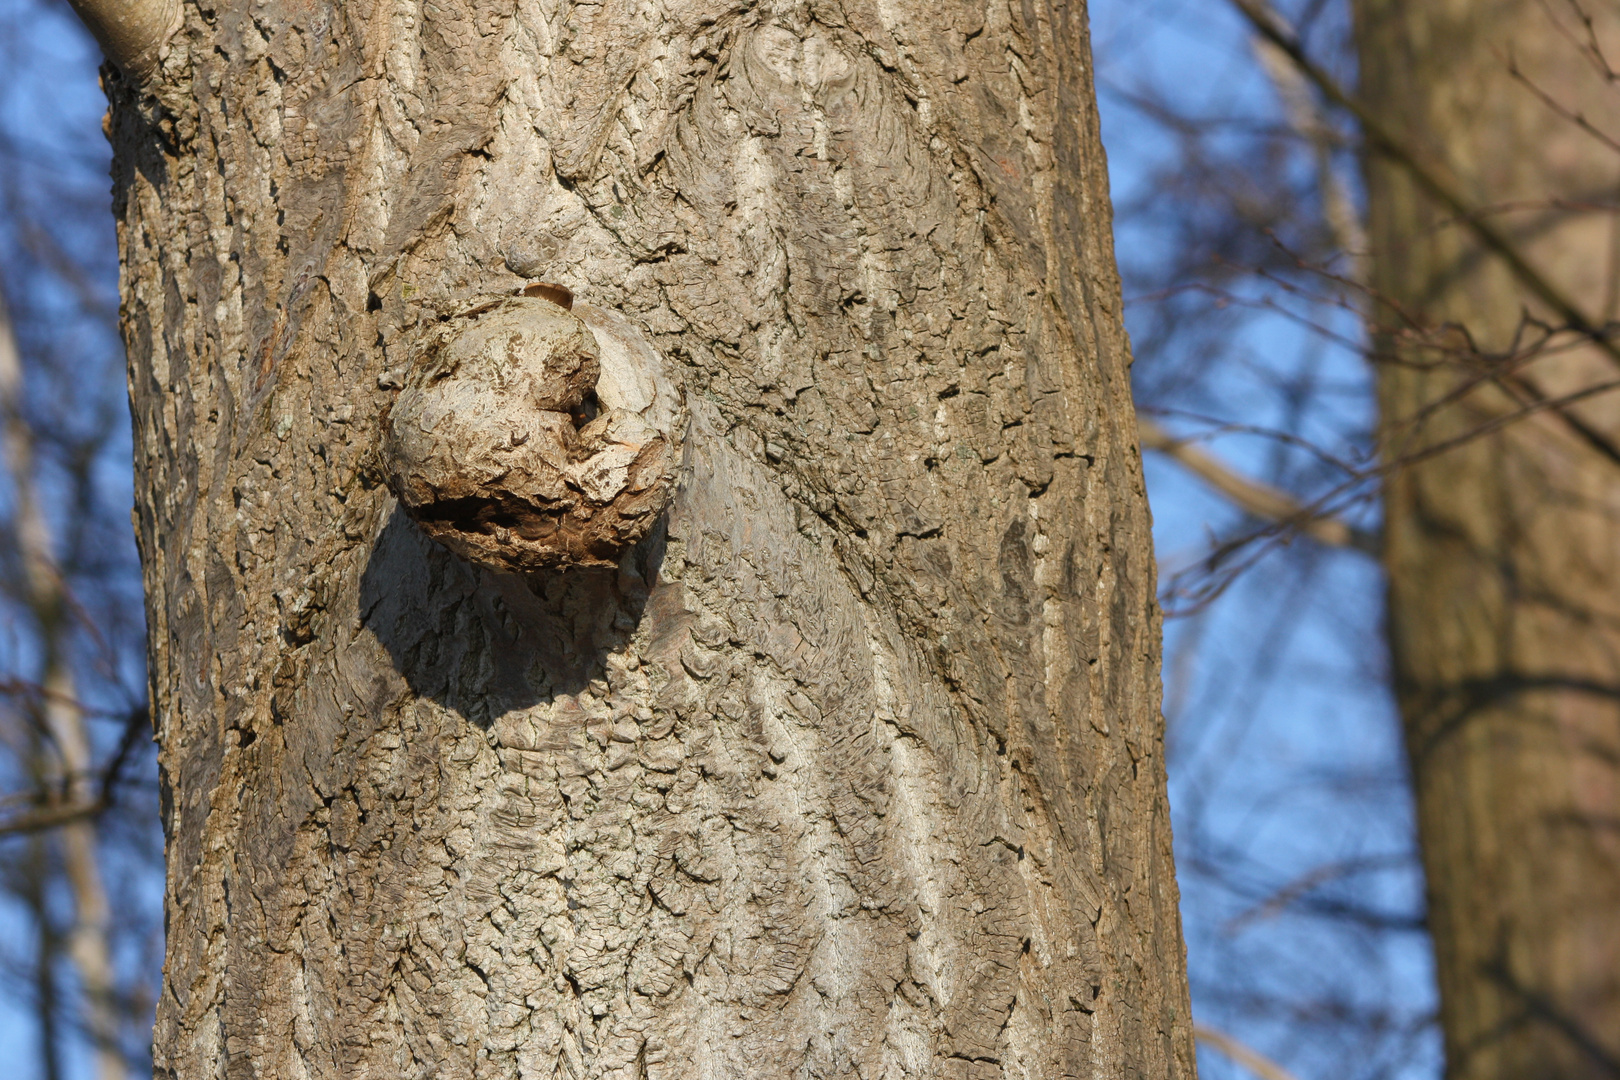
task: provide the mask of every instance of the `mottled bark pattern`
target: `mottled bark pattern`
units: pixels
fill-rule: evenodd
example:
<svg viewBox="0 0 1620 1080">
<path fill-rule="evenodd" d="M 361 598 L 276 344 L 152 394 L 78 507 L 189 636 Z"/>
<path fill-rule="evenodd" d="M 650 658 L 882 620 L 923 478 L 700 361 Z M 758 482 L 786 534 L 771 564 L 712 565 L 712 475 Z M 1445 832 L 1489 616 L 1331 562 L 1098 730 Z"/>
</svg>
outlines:
<svg viewBox="0 0 1620 1080">
<path fill-rule="evenodd" d="M 156 1053 L 163 1077 L 1192 1077 L 1191 1039 L 1163 781 L 1154 580 L 1082 4 L 823 3 L 231 0 L 189 9 L 151 103 L 119 98 L 114 130 L 154 687 L 169 808 L 168 958 Z M 379 420 L 416 341 L 471 296 L 514 291 L 530 278 L 555 282 L 648 335 L 687 397 L 680 484 L 664 525 L 614 567 L 505 575 L 472 566 L 426 538 L 378 481 Z"/>
<path fill-rule="evenodd" d="M 1620 398 L 1612 391 L 1557 412 L 1535 415 L 1395 473 L 1386 495 L 1391 642 L 1416 787 L 1450 1075 L 1457 1080 L 1612 1078 L 1620 1072 L 1620 463 L 1579 431 L 1620 444 Z M 1612 129 L 1620 94 L 1579 50 L 1585 34 L 1570 4 L 1526 0 L 1358 0 L 1364 97 L 1425 159 L 1448 163 L 1457 181 L 1536 265 L 1599 320 L 1616 318 L 1617 228 L 1613 207 L 1620 156 L 1559 116 L 1508 68 L 1514 62 L 1536 90 Z M 1565 340 L 1527 365 L 1503 365 L 1516 339 L 1528 345 L 1538 332 L 1524 314 L 1558 325 L 1503 263 L 1422 196 L 1400 166 L 1376 157 L 1369 163 L 1370 229 L 1383 335 L 1379 372 L 1387 454 L 1396 459 L 1493 424 L 1539 395 L 1550 399 L 1616 380 L 1620 367 L 1596 349 Z M 1620 56 L 1620 28 L 1611 5 L 1587 4 L 1611 57 Z"/>
</svg>

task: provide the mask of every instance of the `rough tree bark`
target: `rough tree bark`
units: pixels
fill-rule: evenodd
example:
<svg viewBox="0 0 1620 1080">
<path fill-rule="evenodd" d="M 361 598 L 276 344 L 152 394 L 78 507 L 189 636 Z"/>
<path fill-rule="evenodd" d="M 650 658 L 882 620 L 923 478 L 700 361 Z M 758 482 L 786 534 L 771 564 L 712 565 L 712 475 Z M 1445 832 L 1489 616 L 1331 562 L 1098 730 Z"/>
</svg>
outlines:
<svg viewBox="0 0 1620 1080">
<path fill-rule="evenodd" d="M 143 553 L 168 836 L 168 961 L 155 1041 L 160 1076 L 1192 1077 L 1193 1065 L 1158 716 L 1158 615 L 1082 3 L 844 3 L 228 0 L 188 6 L 145 89 L 109 74 Z M 506 299 L 535 278 L 571 288 L 579 307 Z M 498 349 L 531 366 L 502 382 Z M 524 430 L 506 411 L 522 379 Z"/>
<path fill-rule="evenodd" d="M 1391 646 L 1412 764 L 1439 979 L 1449 1076 L 1469 1080 L 1620 1076 L 1620 533 L 1620 399 L 1612 392 L 1523 419 L 1393 474 L 1385 500 Z M 1593 6 L 1596 38 L 1589 39 L 1576 4 L 1531 0 L 1357 0 L 1363 98 L 1431 166 L 1442 168 L 1522 254 L 1598 322 L 1615 319 L 1620 243 L 1614 204 L 1620 155 L 1543 100 L 1599 121 L 1614 114 L 1616 91 L 1587 45 L 1620 43 L 1612 6 Z M 1500 422 L 1525 405 L 1613 382 L 1620 373 L 1612 356 L 1567 334 L 1527 363 L 1509 355 L 1533 347 L 1543 326 L 1563 324 L 1496 252 L 1426 197 L 1407 168 L 1375 153 L 1367 165 L 1385 452 L 1393 461 Z"/>
</svg>

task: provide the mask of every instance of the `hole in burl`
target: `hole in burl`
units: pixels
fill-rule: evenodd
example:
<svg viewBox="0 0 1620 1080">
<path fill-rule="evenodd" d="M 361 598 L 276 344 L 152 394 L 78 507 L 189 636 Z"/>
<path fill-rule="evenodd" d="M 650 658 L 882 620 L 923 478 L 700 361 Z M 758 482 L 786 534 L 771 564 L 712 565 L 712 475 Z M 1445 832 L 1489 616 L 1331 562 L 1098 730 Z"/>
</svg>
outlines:
<svg viewBox="0 0 1620 1080">
<path fill-rule="evenodd" d="M 524 287 L 521 292 L 522 296 L 547 300 L 561 307 L 565 310 L 571 310 L 573 305 L 573 294 L 571 290 L 564 286 L 558 284 L 543 282 L 532 282 Z"/>
<path fill-rule="evenodd" d="M 428 535 L 475 564 L 513 573 L 572 566 L 611 566 L 650 532 L 672 493 L 676 455 L 673 434 L 657 430 L 643 414 L 597 394 L 601 369 L 597 341 L 590 328 L 558 304 L 535 296 L 487 299 L 432 329 L 419 344 L 400 391 L 385 417 L 382 456 L 385 477 L 406 511 Z"/>
<path fill-rule="evenodd" d="M 568 410 L 576 430 L 581 429 L 596 419 L 602 412 L 599 400 L 594 390 L 590 390 L 581 399 Z"/>
</svg>

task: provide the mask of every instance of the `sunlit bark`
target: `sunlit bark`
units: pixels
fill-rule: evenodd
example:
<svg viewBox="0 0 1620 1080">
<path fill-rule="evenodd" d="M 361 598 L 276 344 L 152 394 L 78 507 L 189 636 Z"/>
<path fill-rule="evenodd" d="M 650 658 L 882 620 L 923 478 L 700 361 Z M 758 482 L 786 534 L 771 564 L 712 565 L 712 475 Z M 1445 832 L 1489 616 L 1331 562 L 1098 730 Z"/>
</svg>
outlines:
<svg viewBox="0 0 1620 1080">
<path fill-rule="evenodd" d="M 1190 1077 L 1194 1066 L 1164 791 L 1154 579 L 1082 6 L 945 3 L 583 5 L 485 0 L 374 4 L 315 2 L 191 11 L 147 97 L 117 86 L 113 129 L 143 553 L 169 835 L 168 954 L 156 1045 L 161 1076 Z M 600 480 L 584 464 L 629 445 L 681 447 L 671 504 L 642 540 L 625 503 L 611 538 L 552 543 Z M 495 319 L 515 319 L 511 346 L 534 372 L 535 400 L 507 411 L 484 344 L 457 350 Z M 578 300 L 571 315 L 504 300 L 533 278 L 567 286 Z M 573 317 L 589 330 L 616 387 L 574 385 L 593 369 Z M 626 474 L 599 490 L 653 494 L 663 480 Z M 660 379 L 677 390 L 683 409 L 646 408 Z"/>
</svg>

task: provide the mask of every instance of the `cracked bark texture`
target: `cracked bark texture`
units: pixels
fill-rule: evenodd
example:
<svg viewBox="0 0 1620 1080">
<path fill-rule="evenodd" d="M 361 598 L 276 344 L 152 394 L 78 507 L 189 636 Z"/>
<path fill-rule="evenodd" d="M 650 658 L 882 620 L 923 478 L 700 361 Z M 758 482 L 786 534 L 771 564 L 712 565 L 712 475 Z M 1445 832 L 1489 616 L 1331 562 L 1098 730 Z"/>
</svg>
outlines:
<svg viewBox="0 0 1620 1080">
<path fill-rule="evenodd" d="M 1447 1075 L 1455 1080 L 1593 1080 L 1620 1076 L 1620 593 L 1620 458 L 1620 401 L 1613 390 L 1557 410 L 1542 411 L 1394 473 L 1385 493 L 1390 642 L 1413 775 L 1447 1050 Z M 1426 160 L 1446 163 L 1457 183 L 1533 264 L 1601 323 L 1620 314 L 1615 152 L 1554 112 L 1540 94 L 1605 126 L 1614 113 L 1616 89 L 1582 50 L 1586 38 L 1576 5 L 1535 0 L 1357 0 L 1363 99 Z M 1567 334 L 1529 363 L 1502 364 L 1516 346 L 1534 342 L 1537 326 L 1560 323 L 1473 234 L 1428 199 L 1398 164 L 1373 157 L 1367 167 L 1374 292 L 1380 300 L 1379 386 L 1386 453 L 1395 460 L 1499 422 L 1537 395 L 1555 399 L 1616 380 L 1615 361 Z M 1588 5 L 1600 43 L 1620 56 L 1620 24 L 1613 5 Z"/>
<path fill-rule="evenodd" d="M 1082 3 L 793 3 L 282 0 L 191 5 L 147 98 L 114 83 L 115 178 L 138 464 L 137 528 L 144 558 L 168 836 L 168 953 L 155 1050 L 161 1077 L 1189 1077 L 1194 1065 L 1163 775 L 1154 576 Z M 421 534 L 379 480 L 379 424 L 413 344 L 471 296 L 513 292 L 531 278 L 557 282 L 650 340 L 689 405 L 677 490 L 662 525 L 614 566 L 505 574 L 467 564 Z"/>
</svg>

